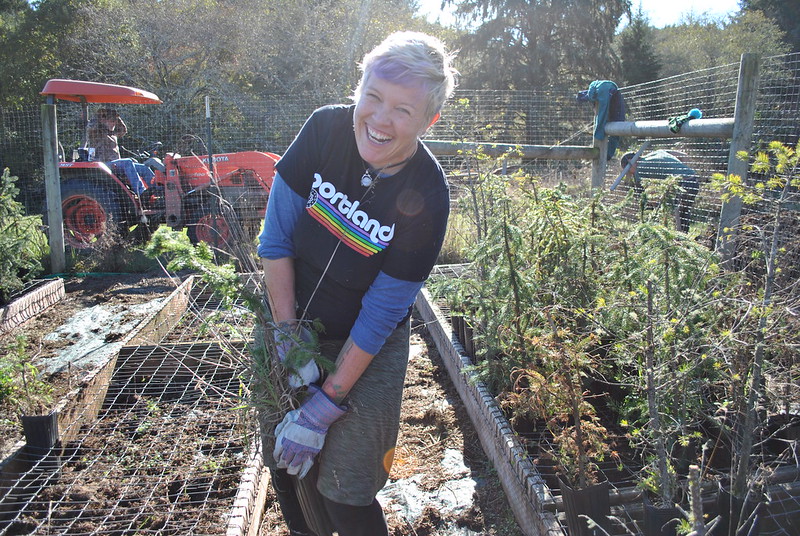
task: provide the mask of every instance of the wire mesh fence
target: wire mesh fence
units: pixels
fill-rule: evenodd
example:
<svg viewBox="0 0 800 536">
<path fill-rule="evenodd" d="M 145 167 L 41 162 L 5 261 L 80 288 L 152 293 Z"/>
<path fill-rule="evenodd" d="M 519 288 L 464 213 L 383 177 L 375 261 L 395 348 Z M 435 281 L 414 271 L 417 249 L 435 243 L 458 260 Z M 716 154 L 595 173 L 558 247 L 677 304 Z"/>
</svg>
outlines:
<svg viewBox="0 0 800 536">
<path fill-rule="evenodd" d="M 628 87 L 622 89 L 627 105 L 627 121 L 652 120 L 665 120 L 670 117 L 683 115 L 693 108 L 701 109 L 704 118 L 717 118 L 732 117 L 736 101 L 738 64 L 731 64 Z M 725 173 L 727 166 L 730 141 L 726 139 L 685 138 L 678 136 L 654 140 L 644 155 L 660 149 L 682 152 L 681 160 L 697 172 L 700 185 L 690 218 L 693 223 L 709 223 L 714 226 L 721 207 L 719 195 L 708 188 L 709 177 L 714 173 Z M 622 138 L 619 152 L 637 151 L 644 140 L 640 139 Z M 623 169 L 618 158 L 609 163 L 607 182 L 613 181 Z M 622 187 L 612 192 L 611 197 L 618 202 L 632 190 L 631 181 L 625 181 Z M 657 194 L 650 202 L 651 207 L 663 202 Z"/>
<path fill-rule="evenodd" d="M 212 104 L 212 119 L 209 126 L 202 101 L 193 109 L 177 109 L 169 105 L 116 105 L 127 126 L 128 133 L 119 139 L 122 157 L 144 162 L 157 141 L 163 143 L 156 152 L 162 158 L 169 153 L 195 158 L 194 164 L 184 159 L 177 168 L 164 171 L 180 175 L 182 206 L 178 206 L 161 191 L 170 180 L 138 167 L 145 184 L 120 165 L 103 167 L 97 163 L 80 162 L 62 169 L 62 179 L 68 183 L 67 194 L 87 183 L 92 185 L 88 196 L 77 196 L 68 206 L 71 225 L 92 237 L 110 221 L 116 221 L 125 233 L 146 215 L 150 222 L 194 225 L 212 210 L 209 172 L 201 170 L 210 132 L 217 164 L 226 158 L 233 162 L 216 180 L 231 188 L 221 195 L 249 212 L 254 220 L 262 212 L 271 172 L 259 169 L 256 152 L 282 154 L 313 109 L 326 103 L 319 95 L 273 95 L 254 103 L 234 96 Z M 440 121 L 429 131 L 428 139 L 516 144 L 591 146 L 592 140 L 593 108 L 574 99 L 579 88 L 555 88 L 531 91 L 460 90 L 447 105 Z M 686 113 L 691 107 L 701 109 L 705 118 L 732 118 L 736 99 L 738 64 L 730 64 L 621 89 L 627 104 L 627 120 L 663 120 Z M 19 178 L 20 199 L 32 214 L 45 212 L 41 114 L 38 106 L 16 110 L 0 109 L 0 165 Z M 798 138 L 800 58 L 797 54 L 763 59 L 753 138 L 753 149 L 775 139 L 793 146 Z M 726 139 L 685 138 L 678 136 L 654 140 L 649 151 L 663 149 L 679 153 L 683 161 L 696 172 L 701 185 L 691 211 L 691 223 L 714 228 L 721 204 L 719 195 L 708 187 L 711 174 L 726 171 L 731 143 Z M 86 123 L 102 105 L 89 105 L 88 117 L 83 116 L 80 104 L 59 100 L 57 108 L 58 141 L 62 160 L 78 160 L 77 149 L 87 146 Z M 502 165 L 521 166 L 548 184 L 562 183 L 588 190 L 589 162 L 536 160 L 531 163 L 512 158 Z M 474 171 L 475 161 L 467 155 L 441 158 L 453 178 L 456 195 L 461 185 L 458 177 Z M 622 137 L 619 153 L 637 150 L 643 140 Z M 621 202 L 631 189 L 626 181 L 608 197 L 614 202 Z M 606 184 L 612 183 L 621 170 L 615 157 L 607 167 Z M 671 209 L 667 199 L 652 195 L 649 208 Z"/>
<path fill-rule="evenodd" d="M 122 353 L 98 420 L 80 432 L 55 460 L 46 456 L 33 460 L 29 481 L 49 483 L 47 496 L 38 491 L 1 499 L 18 512 L 10 523 L 18 530 L 42 533 L 85 532 L 84 525 L 106 521 L 123 532 L 140 529 L 169 534 L 216 533 L 201 523 L 224 518 L 231 506 L 230 479 L 242 469 L 250 439 L 233 411 L 238 401 L 226 395 L 238 389 L 239 371 L 220 365 L 224 355 L 209 340 L 233 340 L 249 334 L 247 315 L 221 311 L 211 292 L 194 293 L 188 313 L 158 341 L 137 341 L 135 348 Z M 198 238 L 213 238 L 219 232 L 215 196 L 219 194 L 247 218 L 251 238 L 258 232 L 276 156 L 286 149 L 310 112 L 325 102 L 298 95 L 269 97 L 258 103 L 214 102 L 210 128 L 201 103 L 194 110 L 177 110 L 165 105 L 118 105 L 129 132 L 120 140 L 122 155 L 145 161 L 154 142 L 162 142 L 165 169 L 143 185 L 99 162 L 81 161 L 86 119 L 78 103 L 58 103 L 57 116 L 60 150 L 67 167 L 63 167 L 62 201 L 74 248 L 113 227 L 123 240 L 146 218 L 186 227 Z M 540 91 L 459 91 L 427 137 L 433 139 L 544 145 L 592 145 L 593 109 L 575 100 L 576 87 Z M 629 120 L 665 119 L 699 107 L 706 117 L 733 117 L 736 94 L 738 63 L 621 89 L 626 99 Z M 796 145 L 800 120 L 800 54 L 763 60 L 752 147 L 774 140 Z M 21 200 L 31 213 L 45 213 L 41 114 L 39 107 L 0 111 L 0 164 L 20 178 Z M 692 209 L 691 224 L 708 226 L 707 233 L 714 234 L 722 199 L 707 186 L 710 174 L 728 169 L 730 141 L 679 137 L 658 139 L 652 147 L 680 151 L 701 179 L 700 191 Z M 565 183 L 581 194 L 588 192 L 589 162 L 536 161 L 532 163 L 512 160 L 505 165 L 519 165 L 553 183 Z M 456 198 L 476 162 L 470 155 L 442 159 L 452 176 Z M 111 479 L 115 485 L 104 498 L 109 510 L 87 499 L 86 489 L 107 489 Z M 626 203 L 630 188 L 621 188 L 608 197 L 612 203 Z M 208 171 L 208 128 L 213 135 L 214 176 Z M 612 160 L 607 171 L 606 185 L 615 179 L 621 168 Z M 798 509 L 791 493 L 782 505 L 790 514 Z M 640 140 L 625 139 L 620 151 L 637 149 Z M 142 442 L 149 438 L 168 447 L 163 453 Z M 211 325 L 232 327 L 228 333 L 206 332 Z M 78 479 L 89 470 L 98 471 L 87 483 Z M 118 436 L 124 441 L 113 448 L 107 439 Z M 166 466 L 178 466 L 181 475 L 169 474 Z M 174 184 L 180 195 L 171 197 L 169 184 Z M 195 366 L 208 360 L 217 363 L 211 367 Z M 183 156 L 168 161 L 167 152 Z"/>
<path fill-rule="evenodd" d="M 254 322 L 241 306 L 224 307 L 205 284 L 189 279 L 165 301 L 160 313 L 140 328 L 105 366 L 111 368 L 105 381 L 93 382 L 61 410 L 72 417 L 62 420 L 55 444 L 33 448 L 30 441 L 13 460 L 22 469 L 13 481 L 4 480 L 13 472 L 4 467 L 0 499 L 0 534 L 231 534 L 231 527 L 246 526 L 235 503 L 248 467 L 254 463 L 258 433 L 242 394 L 248 371 L 232 355 L 245 350 Z"/>
</svg>

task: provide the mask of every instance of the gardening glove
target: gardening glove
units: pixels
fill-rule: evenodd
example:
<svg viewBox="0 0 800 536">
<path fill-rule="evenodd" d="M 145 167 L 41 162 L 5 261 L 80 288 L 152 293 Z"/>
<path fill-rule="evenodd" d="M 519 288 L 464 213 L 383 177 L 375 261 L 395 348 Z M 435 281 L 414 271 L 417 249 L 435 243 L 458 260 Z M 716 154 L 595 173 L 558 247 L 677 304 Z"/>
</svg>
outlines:
<svg viewBox="0 0 800 536">
<path fill-rule="evenodd" d="M 329 427 L 346 413 L 347 407 L 335 404 L 321 388 L 313 384 L 309 386 L 310 396 L 299 409 L 290 411 L 276 428 L 276 443 L 273 455 L 278 468 L 287 469 L 288 473 L 302 478 L 306 475 L 313 464 L 315 456 L 321 451 Z"/>
<path fill-rule="evenodd" d="M 679 133 L 684 123 L 685 123 L 691 119 L 688 114 L 684 115 L 678 116 L 668 118 L 668 125 L 671 132 L 675 133 Z"/>
<path fill-rule="evenodd" d="M 313 339 L 309 330 L 301 326 L 298 331 L 288 324 L 282 324 L 273 332 L 278 358 L 280 362 L 288 367 L 291 371 L 288 378 L 289 387 L 296 389 L 308 385 L 320 379 L 320 371 L 312 355 L 302 356 L 303 362 L 299 363 L 291 358 L 287 364 L 287 359 L 294 353 L 313 343 Z"/>
<path fill-rule="evenodd" d="M 702 111 L 696 108 L 692 108 L 687 114 L 668 118 L 668 123 L 670 131 L 674 133 L 679 133 L 684 123 L 685 123 L 692 119 L 698 119 L 702 117 Z"/>
</svg>

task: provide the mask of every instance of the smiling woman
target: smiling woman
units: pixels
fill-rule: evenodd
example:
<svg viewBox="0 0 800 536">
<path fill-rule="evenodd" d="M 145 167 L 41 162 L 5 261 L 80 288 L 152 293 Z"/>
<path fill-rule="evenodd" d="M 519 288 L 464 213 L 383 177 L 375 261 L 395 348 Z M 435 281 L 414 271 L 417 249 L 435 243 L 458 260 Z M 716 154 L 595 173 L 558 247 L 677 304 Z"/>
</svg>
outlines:
<svg viewBox="0 0 800 536">
<path fill-rule="evenodd" d="M 443 169 L 419 138 L 435 122 L 444 103 L 454 90 L 456 76 L 451 57 L 439 40 L 421 33 L 399 32 L 391 35 L 363 59 L 361 80 L 354 94 L 355 105 L 326 106 L 314 112 L 278 163 L 258 252 L 263 261 L 269 304 L 274 321 L 287 333 L 300 332 L 311 318 L 325 327 L 319 334 L 319 354 L 337 363 L 334 372 L 304 375 L 307 400 L 276 428 L 275 468 L 272 479 L 291 533 L 329 533 L 335 530 L 340 536 L 385 535 L 389 532 L 376 495 L 388 478 L 399 428 L 400 405 L 409 353 L 409 318 L 414 300 L 433 266 L 443 242 L 449 211 L 449 192 Z M 289 474 L 305 480 L 297 486 L 305 500 L 308 486 L 322 495 L 312 513 L 300 509 Z M 329 523 L 330 529 L 305 524 Z"/>
<path fill-rule="evenodd" d="M 362 158 L 374 171 L 376 177 L 392 168 L 392 174 L 398 173 L 416 153 L 418 140 L 437 119 L 446 96 L 452 92 L 454 82 L 449 84 L 440 84 L 444 77 L 427 58 L 425 54 L 442 54 L 434 49 L 404 47 L 401 39 L 387 40 L 367 55 L 362 65 L 364 75 L 355 92 L 356 106 L 354 113 L 354 128 L 358 150 Z"/>
<path fill-rule="evenodd" d="M 392 168 L 392 173 L 399 172 L 414 155 L 417 149 L 417 140 L 427 129 L 430 124 L 426 115 L 426 90 L 420 87 L 405 87 L 376 76 L 365 83 L 354 112 L 354 130 L 359 154 L 374 172 L 375 177 Z"/>
</svg>

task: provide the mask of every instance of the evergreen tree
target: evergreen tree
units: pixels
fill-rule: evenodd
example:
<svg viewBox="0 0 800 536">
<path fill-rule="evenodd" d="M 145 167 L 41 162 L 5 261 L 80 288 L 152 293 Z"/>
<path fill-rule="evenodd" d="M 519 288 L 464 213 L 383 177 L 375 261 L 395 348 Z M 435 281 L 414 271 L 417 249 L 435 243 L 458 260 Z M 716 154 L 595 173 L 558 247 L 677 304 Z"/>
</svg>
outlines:
<svg viewBox="0 0 800 536">
<path fill-rule="evenodd" d="M 774 21 L 768 19 L 759 11 L 744 11 L 728 19 L 716 19 L 705 16 L 696 17 L 690 16 L 681 24 L 660 29 L 655 32 L 655 47 L 662 64 L 661 77 L 667 77 L 698 70 L 707 69 L 739 62 L 742 52 L 749 52 L 765 57 L 788 53 L 788 46 L 782 41 L 783 33 Z"/>
<path fill-rule="evenodd" d="M 527 89 L 558 84 L 579 87 L 586 85 L 593 79 L 613 79 L 620 71 L 619 60 L 612 46 L 615 31 L 623 16 L 630 16 L 630 0 L 533 0 L 520 2 L 516 0 L 445 0 L 455 6 L 459 19 L 467 24 L 470 31 L 463 37 L 460 58 L 468 64 L 470 70 L 462 69 L 462 86 L 503 89 Z"/>
<path fill-rule="evenodd" d="M 648 17 L 644 14 L 640 4 L 630 23 L 620 34 L 620 56 L 622 63 L 622 77 L 625 83 L 629 85 L 637 84 L 658 79 L 661 71 L 661 63 L 655 51 L 653 29 L 650 25 Z"/>
<path fill-rule="evenodd" d="M 22 92 L 33 94 L 34 89 L 31 85 L 30 78 L 24 74 L 31 71 L 28 55 L 20 55 L 18 50 L 29 50 L 20 46 L 28 32 L 24 24 L 32 12 L 31 7 L 23 0 L 0 0 L 0 73 L 0 106 L 12 106 L 20 104 Z"/>
<path fill-rule="evenodd" d="M 350 94 L 358 75 L 356 62 L 391 32 L 402 29 L 436 33 L 441 30 L 414 16 L 416 7 L 412 0 L 204 0 L 135 0 L 0 0 L 0 105 L 18 105 L 42 100 L 38 93 L 48 78 L 71 78 L 136 86 L 153 91 L 175 108 L 196 105 L 203 95 L 250 98 L 269 93 L 315 92 L 323 100 Z"/>
<path fill-rule="evenodd" d="M 775 22 L 778 27 L 785 33 L 784 40 L 791 48 L 791 52 L 800 52 L 800 1 L 796 0 L 741 0 L 740 4 L 744 11 L 760 11 L 769 19 Z"/>
</svg>

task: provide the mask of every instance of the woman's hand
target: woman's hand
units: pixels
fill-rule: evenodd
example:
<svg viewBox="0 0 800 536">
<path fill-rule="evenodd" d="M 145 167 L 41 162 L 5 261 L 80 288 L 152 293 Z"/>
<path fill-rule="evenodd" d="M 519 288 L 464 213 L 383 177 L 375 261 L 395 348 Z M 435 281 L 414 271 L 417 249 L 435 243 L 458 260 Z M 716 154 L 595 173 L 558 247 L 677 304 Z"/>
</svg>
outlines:
<svg viewBox="0 0 800 536">
<path fill-rule="evenodd" d="M 296 326 L 288 322 L 279 325 L 272 333 L 276 344 L 277 356 L 280 362 L 290 370 L 288 380 L 289 386 L 295 389 L 312 384 L 320 379 L 320 372 L 315 360 L 316 352 L 314 346 L 314 339 L 310 331 L 302 326 Z"/>
<path fill-rule="evenodd" d="M 346 413 L 347 408 L 336 404 L 317 386 L 312 384 L 309 389 L 312 396 L 298 409 L 288 413 L 284 419 L 276 428 L 276 444 L 273 455 L 278 467 L 287 469 L 288 473 L 303 478 L 313 465 L 314 459 L 323 447 L 329 427 Z"/>
</svg>

